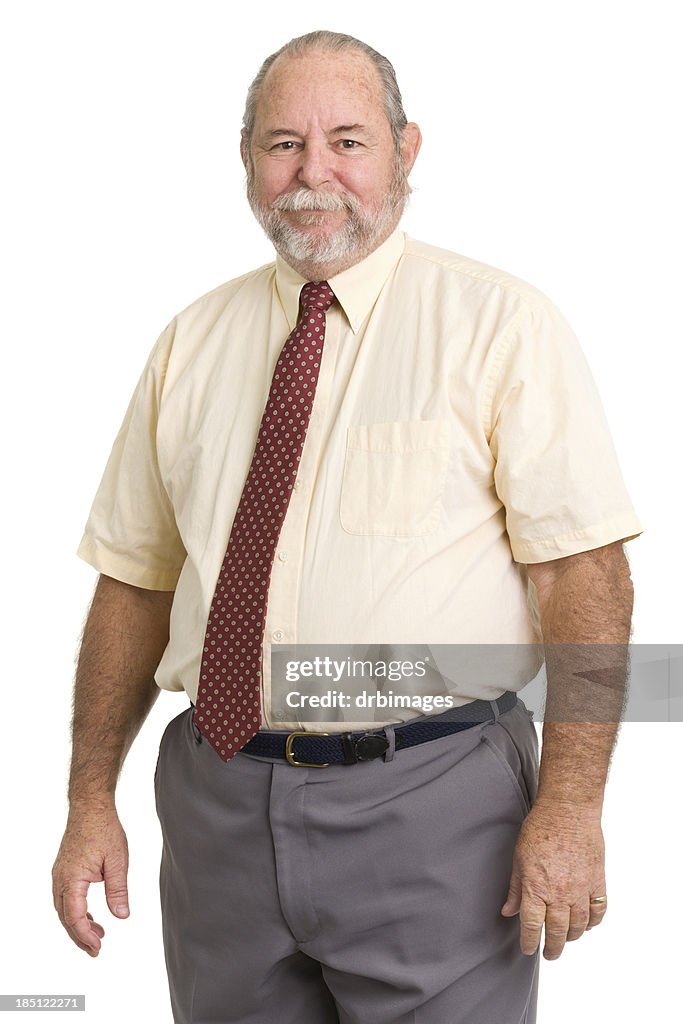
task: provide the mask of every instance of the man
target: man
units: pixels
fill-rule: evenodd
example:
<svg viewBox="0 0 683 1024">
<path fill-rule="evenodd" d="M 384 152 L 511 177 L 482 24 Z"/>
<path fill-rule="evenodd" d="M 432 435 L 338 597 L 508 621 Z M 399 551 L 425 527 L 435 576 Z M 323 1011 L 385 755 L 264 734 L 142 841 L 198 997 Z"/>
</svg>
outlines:
<svg viewBox="0 0 683 1024">
<path fill-rule="evenodd" d="M 112 452 L 78 552 L 101 572 L 83 638 L 75 691 L 69 821 L 53 871 L 55 907 L 73 942 L 96 957 L 105 931 L 86 910 L 88 885 L 103 878 L 111 913 L 127 917 L 127 843 L 113 800 L 123 760 L 161 688 L 186 692 L 192 704 L 169 723 L 161 742 L 154 787 L 164 840 L 160 879 L 166 958 L 175 1021 L 519 1024 L 535 1020 L 539 939 L 549 960 L 601 920 L 607 906 L 600 807 L 616 726 L 607 722 L 546 721 L 539 777 L 534 726 L 515 694 L 538 672 L 539 639 L 550 645 L 623 647 L 629 639 L 633 589 L 621 542 L 642 532 L 624 487 L 595 388 L 572 332 L 545 295 L 502 271 L 406 238 L 398 227 L 421 138 L 417 124 L 407 122 L 390 62 L 352 37 L 319 31 L 292 41 L 265 62 L 248 94 L 241 145 L 251 207 L 277 250 L 277 261 L 214 290 L 172 320 L 150 355 Z M 286 644 L 510 645 L 506 666 L 447 679 L 452 707 L 439 715 L 391 714 L 363 723 L 277 712 L 272 660 Z M 561 670 L 548 666 L 549 699 L 567 683 Z"/>
</svg>

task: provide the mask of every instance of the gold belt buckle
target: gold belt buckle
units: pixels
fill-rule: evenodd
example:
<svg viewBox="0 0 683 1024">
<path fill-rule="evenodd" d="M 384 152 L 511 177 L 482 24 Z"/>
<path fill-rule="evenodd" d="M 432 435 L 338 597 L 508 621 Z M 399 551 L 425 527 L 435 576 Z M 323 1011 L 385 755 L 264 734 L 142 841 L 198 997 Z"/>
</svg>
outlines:
<svg viewBox="0 0 683 1024">
<path fill-rule="evenodd" d="M 285 748 L 286 758 L 289 764 L 296 766 L 300 766 L 320 768 L 328 767 L 329 763 L 316 764 L 295 760 L 293 753 L 293 743 L 295 738 L 299 736 L 329 736 L 329 732 L 298 731 L 294 731 L 287 735 Z"/>
</svg>

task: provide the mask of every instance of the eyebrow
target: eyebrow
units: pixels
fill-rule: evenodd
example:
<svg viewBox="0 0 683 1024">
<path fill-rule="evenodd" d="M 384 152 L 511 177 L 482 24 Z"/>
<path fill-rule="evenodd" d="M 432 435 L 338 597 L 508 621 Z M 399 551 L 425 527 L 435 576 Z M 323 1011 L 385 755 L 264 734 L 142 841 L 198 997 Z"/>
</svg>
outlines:
<svg viewBox="0 0 683 1024">
<path fill-rule="evenodd" d="M 352 133 L 357 132 L 362 132 L 366 130 L 364 125 L 355 123 L 357 124 L 341 125 L 331 130 L 330 134 Z"/>
<path fill-rule="evenodd" d="M 296 136 L 299 134 L 296 130 L 283 128 L 281 129 L 272 129 L 265 133 L 265 138 L 273 138 L 283 136 Z"/>
<path fill-rule="evenodd" d="M 341 125 L 334 128 L 327 134 L 332 135 L 336 135 L 348 133 L 356 133 L 366 131 L 366 126 L 356 123 L 357 124 Z M 280 137 L 289 137 L 293 136 L 300 137 L 300 133 L 294 129 L 280 128 L 272 129 L 265 133 L 265 138 L 268 139 Z"/>
</svg>

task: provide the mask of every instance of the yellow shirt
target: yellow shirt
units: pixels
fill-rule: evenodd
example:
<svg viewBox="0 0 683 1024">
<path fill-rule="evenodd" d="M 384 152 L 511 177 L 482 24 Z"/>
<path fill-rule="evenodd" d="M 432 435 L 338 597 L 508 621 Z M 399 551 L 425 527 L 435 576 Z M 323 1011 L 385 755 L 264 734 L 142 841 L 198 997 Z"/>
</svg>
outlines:
<svg viewBox="0 0 683 1024">
<path fill-rule="evenodd" d="M 263 653 L 263 728 L 297 729 L 309 721 L 271 718 L 271 649 L 290 644 L 519 644 L 504 672 L 474 673 L 448 684 L 456 705 L 522 688 L 540 669 L 537 611 L 529 595 L 525 564 L 550 560 L 639 535 L 643 531 L 625 488 L 596 387 L 573 332 L 557 308 L 535 287 L 498 269 L 408 238 L 398 229 L 366 259 L 329 281 L 338 301 L 330 308 L 317 389 L 300 466 L 276 551 L 269 590 Z M 207 615 L 252 455 L 276 360 L 297 319 L 302 278 L 279 257 L 274 262 L 214 289 L 176 316 L 160 335 L 139 381 L 109 459 L 77 553 L 100 572 L 138 587 L 174 591 L 170 640 L 155 677 L 160 688 L 185 692 L 195 702 Z M 416 713 L 370 717 L 372 726 L 412 718 Z"/>
</svg>

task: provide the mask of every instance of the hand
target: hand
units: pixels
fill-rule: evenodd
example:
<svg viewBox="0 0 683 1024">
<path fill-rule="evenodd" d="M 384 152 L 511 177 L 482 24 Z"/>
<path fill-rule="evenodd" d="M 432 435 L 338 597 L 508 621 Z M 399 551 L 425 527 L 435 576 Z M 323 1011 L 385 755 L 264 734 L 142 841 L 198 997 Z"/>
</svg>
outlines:
<svg viewBox="0 0 683 1024">
<path fill-rule="evenodd" d="M 538 949 L 542 929 L 545 924 L 545 944 L 542 956 L 550 960 L 558 959 L 567 941 L 575 941 L 588 929 L 600 923 L 606 911 L 606 904 L 590 904 L 590 898 L 605 895 L 604 845 L 599 811 L 579 805 L 559 805 L 550 800 L 542 801 L 537 799 L 521 827 L 514 855 L 512 875 L 507 899 L 500 912 L 505 916 L 520 915 L 520 946 L 523 954 L 531 955 Z"/>
<path fill-rule="evenodd" d="M 87 895 L 90 883 L 104 880 L 106 899 L 110 910 L 117 918 L 126 918 L 129 914 L 127 889 L 128 847 L 126 837 L 113 804 L 71 810 L 65 832 L 52 871 L 54 905 L 62 924 L 76 945 L 94 957 L 98 955 L 104 930 L 87 911 Z"/>
</svg>

